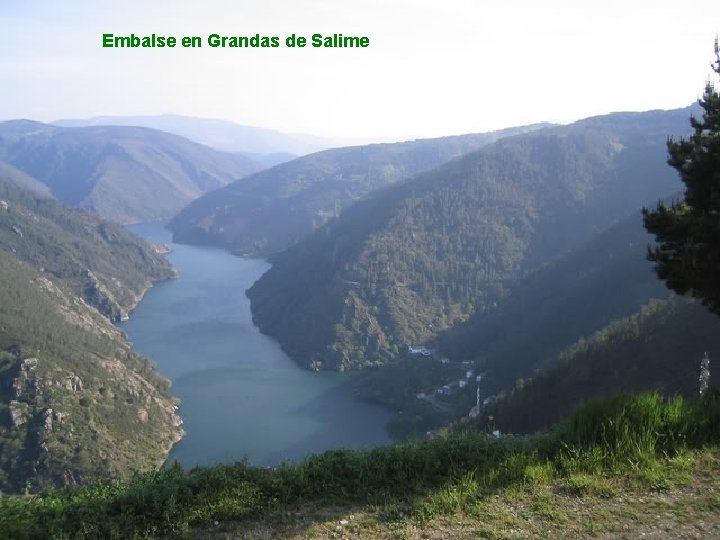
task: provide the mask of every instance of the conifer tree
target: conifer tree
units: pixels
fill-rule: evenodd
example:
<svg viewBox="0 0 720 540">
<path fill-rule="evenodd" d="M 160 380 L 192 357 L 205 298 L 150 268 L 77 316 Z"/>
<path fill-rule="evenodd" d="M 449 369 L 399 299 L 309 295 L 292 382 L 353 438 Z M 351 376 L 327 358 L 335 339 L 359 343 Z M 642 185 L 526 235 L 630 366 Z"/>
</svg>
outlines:
<svg viewBox="0 0 720 540">
<path fill-rule="evenodd" d="M 715 88 L 712 81 L 708 81 L 702 98 L 699 103 L 703 110 L 702 119 L 691 118 L 690 122 L 694 132 L 688 139 L 668 140 L 669 165 L 677 170 L 685 187 L 684 197 L 668 206 L 661 203 L 653 210 L 643 209 L 645 228 L 657 238 L 658 246 L 648 249 L 648 260 L 655 262 L 655 269 L 659 277 L 664 280 L 669 288 L 681 294 L 689 293 L 700 299 L 709 310 L 720 316 L 720 94 Z M 717 38 L 715 44 L 716 61 L 712 65 L 713 71 L 720 76 L 720 51 Z"/>
</svg>

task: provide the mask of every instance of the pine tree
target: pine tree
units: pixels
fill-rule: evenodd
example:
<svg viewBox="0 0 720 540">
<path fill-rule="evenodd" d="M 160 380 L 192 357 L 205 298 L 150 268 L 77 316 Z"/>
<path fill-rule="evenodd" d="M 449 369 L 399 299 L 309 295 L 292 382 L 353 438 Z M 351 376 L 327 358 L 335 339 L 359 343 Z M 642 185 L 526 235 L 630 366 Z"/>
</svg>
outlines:
<svg viewBox="0 0 720 540">
<path fill-rule="evenodd" d="M 691 118 L 690 122 L 694 132 L 689 139 L 668 140 L 669 165 L 676 169 L 686 187 L 683 199 L 668 206 L 661 203 L 653 210 L 643 209 L 645 228 L 655 236 L 659 246 L 648 249 L 648 260 L 655 262 L 655 269 L 659 277 L 664 280 L 669 288 L 681 294 L 689 293 L 700 299 L 709 310 L 720 316 L 720 94 L 709 80 L 699 103 L 703 110 L 702 120 Z M 716 62 L 712 64 L 713 71 L 720 76 L 720 49 L 716 38 L 715 45 Z"/>
</svg>

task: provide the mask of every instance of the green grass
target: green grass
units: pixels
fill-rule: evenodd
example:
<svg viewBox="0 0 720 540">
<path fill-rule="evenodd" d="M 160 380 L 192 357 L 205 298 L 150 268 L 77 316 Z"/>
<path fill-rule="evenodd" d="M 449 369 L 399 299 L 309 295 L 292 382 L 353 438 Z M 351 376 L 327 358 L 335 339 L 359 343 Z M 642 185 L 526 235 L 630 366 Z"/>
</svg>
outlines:
<svg viewBox="0 0 720 540">
<path fill-rule="evenodd" d="M 505 498 L 515 493 L 519 501 L 532 493 L 531 511 L 541 519 L 560 526 L 570 518 L 552 502 L 557 495 L 543 492 L 548 482 L 560 486 L 562 494 L 577 497 L 613 497 L 617 489 L 617 478 L 629 479 L 652 489 L 663 490 L 682 482 L 694 458 L 691 450 L 720 442 L 720 391 L 713 390 L 700 400 L 665 399 L 655 394 L 620 396 L 582 406 L 574 417 L 544 436 L 494 438 L 481 433 L 453 434 L 432 442 L 402 444 L 364 452 L 332 451 L 272 470 L 253 468 L 244 463 L 184 472 L 179 466 L 139 475 L 130 482 L 105 482 L 82 488 L 53 491 L 35 497 L 6 497 L 0 499 L 0 531 L 12 538 L 138 538 L 182 535 L 192 527 L 208 526 L 216 521 L 240 521 L 307 505 L 376 505 L 390 519 L 423 522 L 450 515 L 481 509 L 489 496 L 503 488 Z M 718 506 L 717 496 L 706 501 L 708 509 Z"/>
</svg>

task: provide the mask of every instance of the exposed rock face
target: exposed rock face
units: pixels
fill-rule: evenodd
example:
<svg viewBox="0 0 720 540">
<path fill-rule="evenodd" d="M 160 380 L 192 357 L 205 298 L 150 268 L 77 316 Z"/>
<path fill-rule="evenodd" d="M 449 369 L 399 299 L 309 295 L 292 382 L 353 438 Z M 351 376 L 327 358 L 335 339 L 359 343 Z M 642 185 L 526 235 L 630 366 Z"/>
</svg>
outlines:
<svg viewBox="0 0 720 540">
<path fill-rule="evenodd" d="M 121 320 L 122 316 L 125 312 L 115 297 L 109 290 L 95 275 L 92 271 L 86 269 L 86 282 L 83 296 L 86 301 L 97 308 L 101 312 L 115 322 Z"/>
<path fill-rule="evenodd" d="M 12 425 L 15 427 L 19 427 L 26 423 L 28 420 L 29 415 L 28 410 L 29 408 L 27 403 L 20 402 L 16 400 L 12 400 L 9 404 L 9 407 Z"/>
<path fill-rule="evenodd" d="M 18 374 L 12 382 L 11 386 L 12 390 L 12 394 L 15 399 L 19 399 L 22 395 L 30 390 L 36 389 L 37 382 L 35 376 L 36 369 L 38 365 L 38 358 L 26 358 L 20 362 Z"/>
<path fill-rule="evenodd" d="M 169 244 L 165 243 L 153 243 L 152 246 L 156 253 L 164 255 L 170 253 L 172 250 Z"/>
<path fill-rule="evenodd" d="M 170 383 L 155 371 L 149 361 L 136 354 L 122 331 L 112 323 L 133 308 L 155 281 L 171 278 L 175 272 L 157 251 L 121 226 L 103 221 L 80 210 L 70 210 L 55 201 L 9 184 L 0 177 L 0 234 L 0 493 L 16 493 L 112 478 L 125 478 L 133 471 L 160 467 L 172 445 L 183 436 L 182 423 L 177 413 L 177 401 L 169 394 Z"/>
<path fill-rule="evenodd" d="M 83 390 L 83 385 L 82 380 L 77 376 L 73 374 L 65 377 L 63 384 L 64 388 L 75 392 L 79 392 Z"/>
<path fill-rule="evenodd" d="M 48 408 L 43 412 L 44 421 L 43 423 L 45 432 L 46 431 L 51 431 L 53 427 L 53 414 L 54 412 L 52 408 Z"/>
<path fill-rule="evenodd" d="M 157 468 L 162 465 L 169 451 L 183 436 L 182 421 L 177 412 L 178 401 L 168 394 L 169 383 L 154 372 L 148 362 L 135 354 L 119 329 L 97 310 L 69 291 L 59 282 L 44 275 L 27 276 L 29 288 L 51 303 L 39 307 L 50 317 L 55 310 L 56 326 L 69 325 L 88 343 L 105 343 L 102 347 L 79 358 L 73 355 L 66 360 L 44 350 L 45 356 L 8 360 L 8 353 L 0 350 L 6 369 L 0 375 L 0 392 L 4 386 L 8 406 L 5 426 L 0 420 L 0 440 L 15 440 L 17 450 L 0 446 L 0 469 L 6 477 L 0 481 L 2 492 L 21 492 L 29 482 L 31 490 L 77 484 L 102 478 L 126 476 L 132 470 Z"/>
</svg>

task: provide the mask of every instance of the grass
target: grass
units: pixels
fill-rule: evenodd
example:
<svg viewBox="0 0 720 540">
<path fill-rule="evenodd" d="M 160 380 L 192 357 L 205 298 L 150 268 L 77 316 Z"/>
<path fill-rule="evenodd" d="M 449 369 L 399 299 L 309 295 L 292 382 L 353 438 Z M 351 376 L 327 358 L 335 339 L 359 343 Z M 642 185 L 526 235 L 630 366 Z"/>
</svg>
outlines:
<svg viewBox="0 0 720 540">
<path fill-rule="evenodd" d="M 136 476 L 129 484 L 118 481 L 100 483 L 87 487 L 48 492 L 34 497 L 0 497 L 0 530 L 10 538 L 143 538 L 188 536 L 197 531 L 213 532 L 216 524 L 235 523 L 235 534 L 258 523 L 275 523 L 280 528 L 302 523 L 306 534 L 321 537 L 345 534 L 351 524 L 361 532 L 375 530 L 380 537 L 390 530 L 395 537 L 415 538 L 419 529 L 448 520 L 459 525 L 466 520 L 494 512 L 483 533 L 487 537 L 502 537 L 501 531 L 522 528 L 525 519 L 560 528 L 576 525 L 566 502 L 586 498 L 614 501 L 629 489 L 661 494 L 687 485 L 693 470 L 696 475 L 702 448 L 715 448 L 720 438 L 720 391 L 713 390 L 700 400 L 665 399 L 655 394 L 621 396 L 583 406 L 575 416 L 546 435 L 495 438 L 481 433 L 453 434 L 432 442 L 402 444 L 364 452 L 332 451 L 272 470 L 256 469 L 244 463 L 183 471 L 178 466 Z M 313 508 L 339 508 L 342 516 L 351 508 L 358 508 L 362 519 L 330 518 L 332 528 L 325 527 L 323 519 L 308 511 L 308 504 Z M 629 506 L 623 511 L 626 521 L 642 520 L 642 509 Z M 709 513 L 720 507 L 720 499 L 712 494 L 701 502 Z M 613 523 L 598 516 L 592 516 L 591 523 Z M 717 470 L 717 460 L 707 458 L 710 471 Z"/>
</svg>

